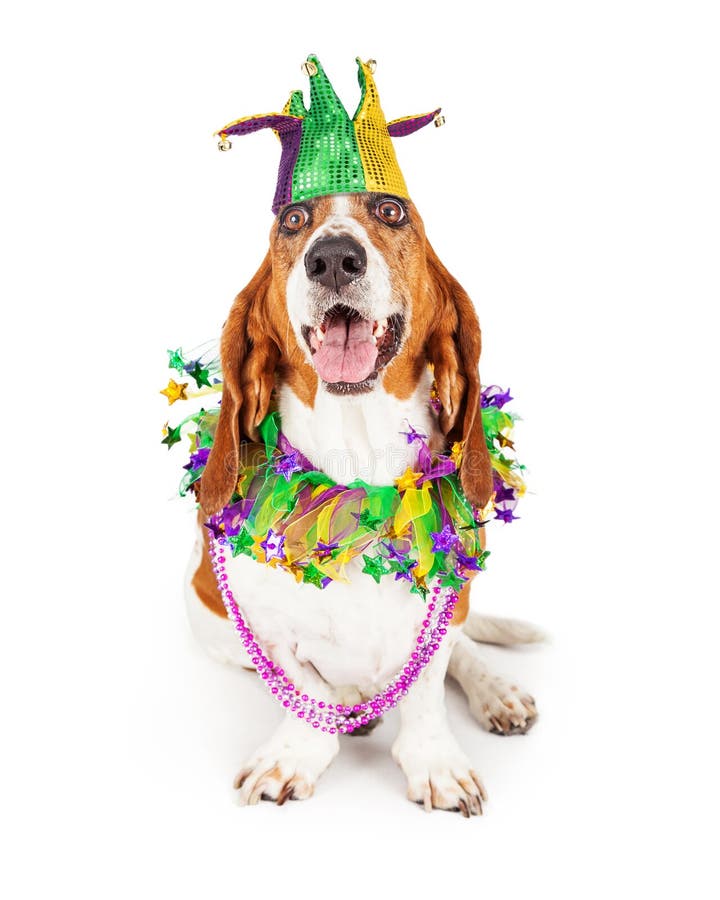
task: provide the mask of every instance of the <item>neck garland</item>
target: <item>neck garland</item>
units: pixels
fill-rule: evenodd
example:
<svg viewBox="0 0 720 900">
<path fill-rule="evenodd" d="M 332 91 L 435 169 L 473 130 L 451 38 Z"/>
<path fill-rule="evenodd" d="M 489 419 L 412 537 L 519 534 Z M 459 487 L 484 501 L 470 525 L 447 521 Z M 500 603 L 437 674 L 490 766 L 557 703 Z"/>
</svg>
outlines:
<svg viewBox="0 0 720 900">
<path fill-rule="evenodd" d="M 450 454 L 432 454 L 425 436 L 410 425 L 404 433 L 407 443 L 417 446 L 417 464 L 388 486 L 372 485 L 360 479 L 341 485 L 316 468 L 283 436 L 278 412 L 269 413 L 259 428 L 263 443 L 242 442 L 236 488 L 228 506 L 205 523 L 215 538 L 224 537 L 234 556 L 246 555 L 261 563 L 286 571 L 300 581 L 324 588 L 335 581 L 349 582 L 348 566 L 362 562 L 362 571 L 378 583 L 384 578 L 406 581 L 411 592 L 426 596 L 432 578 L 443 587 L 459 590 L 473 573 L 483 570 L 488 553 L 482 549 L 480 531 L 490 519 L 512 522 L 518 497 L 524 492 L 521 464 L 503 455 L 506 447 L 513 447 L 511 436 L 515 416 L 502 408 L 512 398 L 495 385 L 482 391 L 482 419 L 494 472 L 494 495 L 484 510 L 473 509 L 462 493 L 457 469 L 462 456 L 462 446 L 455 443 Z M 187 425 L 191 452 L 180 487 L 181 495 L 196 491 L 212 446 L 219 408 L 193 413 L 175 427 L 166 426 L 165 444 L 169 447 L 181 440 L 181 432 Z M 185 363 L 179 350 L 172 353 L 171 364 L 193 376 L 204 394 L 215 368 L 208 364 L 206 378 L 197 379 L 199 362 Z M 437 414 L 439 405 L 434 392 L 430 401 Z M 219 390 L 221 382 L 216 378 L 211 390 Z M 174 399 L 187 399 L 185 390 Z"/>
</svg>

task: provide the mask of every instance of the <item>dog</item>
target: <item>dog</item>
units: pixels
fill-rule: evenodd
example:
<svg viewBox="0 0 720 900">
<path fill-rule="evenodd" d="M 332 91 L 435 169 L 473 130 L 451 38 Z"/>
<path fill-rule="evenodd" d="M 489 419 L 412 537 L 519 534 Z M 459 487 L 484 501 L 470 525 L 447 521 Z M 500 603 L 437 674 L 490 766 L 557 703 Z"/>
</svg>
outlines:
<svg viewBox="0 0 720 900">
<path fill-rule="evenodd" d="M 236 298 L 223 329 L 220 350 L 224 380 L 219 419 L 213 445 L 199 485 L 198 541 L 188 569 L 186 592 L 189 617 L 197 637 L 216 659 L 253 667 L 222 603 L 209 553 L 210 537 L 202 522 L 227 505 L 237 481 L 239 456 L 243 440 L 258 441 L 258 427 L 272 407 L 279 411 L 284 435 L 318 469 L 344 485 L 359 477 L 375 485 L 390 485 L 417 462 L 417 445 L 405 439 L 409 423 L 427 436 L 430 449 L 443 453 L 455 441 L 465 442 L 459 473 L 464 494 L 474 507 L 483 508 L 493 494 L 492 474 L 481 421 L 479 362 L 482 335 L 473 303 L 430 246 L 420 214 L 410 199 L 366 190 L 320 196 L 281 207 L 271 228 L 267 255 L 249 284 Z M 228 561 L 229 582 L 261 645 L 304 692 L 352 707 L 376 693 L 405 662 L 426 613 L 425 604 L 402 580 L 376 582 L 360 574 L 361 561 L 348 564 L 349 581 L 320 590 L 243 555 Z M 533 698 L 517 685 L 487 671 L 475 642 L 509 644 L 539 641 L 542 636 L 532 625 L 483 617 L 469 611 L 469 581 L 460 591 L 447 634 L 431 661 L 399 706 L 400 728 L 391 752 L 408 780 L 407 797 L 427 809 L 457 810 L 467 817 L 481 813 L 487 796 L 481 780 L 451 732 L 445 711 L 444 682 L 447 674 L 458 681 L 478 722 L 489 731 L 506 735 L 526 732 L 538 716 Z M 289 711 L 273 735 L 243 764 L 235 782 L 240 804 L 308 798 L 340 748 L 340 736 L 309 727 Z M 429 401 L 434 382 L 441 407 L 438 414 Z"/>
</svg>

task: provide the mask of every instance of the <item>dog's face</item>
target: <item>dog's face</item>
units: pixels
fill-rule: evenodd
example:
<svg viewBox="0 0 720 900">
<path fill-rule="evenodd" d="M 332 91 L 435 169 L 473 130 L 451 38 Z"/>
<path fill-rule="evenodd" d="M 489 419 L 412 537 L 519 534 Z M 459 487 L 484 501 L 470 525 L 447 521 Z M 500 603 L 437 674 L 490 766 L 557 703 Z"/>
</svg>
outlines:
<svg viewBox="0 0 720 900">
<path fill-rule="evenodd" d="M 385 194 L 363 193 L 321 197 L 281 209 L 271 234 L 270 247 L 274 287 L 284 298 L 288 317 L 298 343 L 327 391 L 336 394 L 354 394 L 372 391 L 378 383 L 378 375 L 402 352 L 415 308 L 427 298 L 421 287 L 426 279 L 426 241 L 423 223 L 412 202 Z"/>
<path fill-rule="evenodd" d="M 258 440 L 257 426 L 267 414 L 277 383 L 286 384 L 311 408 L 319 389 L 337 395 L 340 403 L 349 395 L 367 394 L 379 388 L 404 400 L 411 397 L 431 363 L 441 405 L 438 424 L 449 441 L 464 441 L 461 478 L 467 497 L 477 506 L 485 505 L 492 491 L 491 465 L 482 430 L 478 365 L 481 344 L 479 323 L 471 300 L 437 257 L 426 238 L 423 222 L 412 202 L 393 196 L 366 192 L 325 196 L 282 208 L 271 227 L 269 252 L 250 284 L 237 296 L 222 333 L 221 354 L 224 382 L 221 410 L 213 447 L 200 485 L 200 502 L 207 513 L 214 513 L 228 502 L 236 482 L 240 443 L 244 437 Z"/>
</svg>

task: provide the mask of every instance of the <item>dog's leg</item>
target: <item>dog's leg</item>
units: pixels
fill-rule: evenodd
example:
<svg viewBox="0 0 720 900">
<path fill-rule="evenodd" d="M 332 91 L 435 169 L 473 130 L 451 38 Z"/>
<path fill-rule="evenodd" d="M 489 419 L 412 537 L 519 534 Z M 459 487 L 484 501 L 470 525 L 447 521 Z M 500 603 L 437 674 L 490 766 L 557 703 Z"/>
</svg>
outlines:
<svg viewBox="0 0 720 900">
<path fill-rule="evenodd" d="M 276 801 L 280 806 L 288 799 L 308 799 L 313 793 L 316 782 L 338 752 L 339 744 L 338 737 L 314 729 L 288 712 L 271 738 L 255 752 L 237 775 L 234 785 L 238 792 L 239 802 L 243 805 L 253 805 L 261 799 Z"/>
<path fill-rule="evenodd" d="M 447 673 L 458 681 L 467 696 L 472 716 L 487 730 L 502 735 L 525 733 L 537 720 L 537 712 L 533 698 L 514 683 L 509 682 L 499 676 L 492 675 L 480 654 L 480 650 L 466 634 L 459 634 L 452 652 Z"/>
<path fill-rule="evenodd" d="M 465 816 L 482 813 L 482 801 L 487 799 L 482 783 L 449 729 L 446 717 L 444 679 L 452 650 L 461 630 L 453 625 L 431 661 L 400 705 L 401 729 L 392 749 L 393 757 L 400 766 L 408 779 L 408 799 L 418 803 L 422 803 L 427 811 L 436 808 L 459 811 Z"/>
<path fill-rule="evenodd" d="M 541 642 L 547 639 L 546 635 L 534 624 L 514 619 L 483 616 L 476 612 L 470 611 L 463 626 L 464 633 L 477 642 L 510 646 L 520 644 Z"/>
</svg>

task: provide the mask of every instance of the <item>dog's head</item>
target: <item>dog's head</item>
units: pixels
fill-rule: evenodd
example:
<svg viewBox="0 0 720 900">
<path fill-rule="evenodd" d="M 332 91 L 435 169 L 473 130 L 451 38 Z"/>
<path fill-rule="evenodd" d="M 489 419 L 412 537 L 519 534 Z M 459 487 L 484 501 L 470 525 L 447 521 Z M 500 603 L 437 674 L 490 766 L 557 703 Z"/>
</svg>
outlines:
<svg viewBox="0 0 720 900">
<path fill-rule="evenodd" d="M 470 298 L 442 264 L 426 239 L 423 221 L 411 201 L 390 195 L 366 192 L 319 197 L 282 208 L 273 223 L 268 254 L 252 281 L 237 297 L 223 331 L 220 351 L 225 384 L 215 442 L 201 481 L 200 502 L 207 513 L 216 512 L 228 502 L 235 485 L 241 436 L 257 439 L 257 427 L 268 412 L 272 391 L 278 379 L 286 383 L 310 406 L 321 389 L 342 398 L 381 389 L 405 399 L 413 393 L 428 364 L 432 364 L 442 407 L 439 425 L 450 441 L 464 440 L 461 480 L 468 499 L 478 507 L 487 503 L 492 489 L 491 469 L 481 422 L 478 364 L 481 346 L 479 323 Z"/>
</svg>

